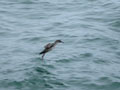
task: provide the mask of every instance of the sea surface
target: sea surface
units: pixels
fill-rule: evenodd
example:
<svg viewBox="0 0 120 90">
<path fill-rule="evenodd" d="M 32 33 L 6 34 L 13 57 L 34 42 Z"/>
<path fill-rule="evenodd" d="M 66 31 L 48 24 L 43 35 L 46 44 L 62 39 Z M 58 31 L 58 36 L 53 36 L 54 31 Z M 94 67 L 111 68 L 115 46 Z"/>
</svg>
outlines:
<svg viewBox="0 0 120 90">
<path fill-rule="evenodd" d="M 120 0 L 0 0 L 0 90 L 120 90 Z M 44 48 L 47 43 L 53 42 L 58 39 L 59 39 L 65 42 L 63 44 L 59 44 L 50 52 L 46 54 L 44 60 L 42 60 L 39 54 Z"/>
</svg>

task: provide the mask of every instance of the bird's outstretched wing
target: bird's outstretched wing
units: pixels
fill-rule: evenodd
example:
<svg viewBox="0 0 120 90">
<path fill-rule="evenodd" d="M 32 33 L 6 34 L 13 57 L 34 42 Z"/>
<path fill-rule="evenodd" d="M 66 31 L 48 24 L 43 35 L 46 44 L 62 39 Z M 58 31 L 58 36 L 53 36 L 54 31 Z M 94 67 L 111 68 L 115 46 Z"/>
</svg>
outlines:
<svg viewBox="0 0 120 90">
<path fill-rule="evenodd" d="M 52 43 L 48 43 L 48 44 L 43 47 L 47 49 L 48 49 L 52 47 L 53 44 Z"/>
</svg>

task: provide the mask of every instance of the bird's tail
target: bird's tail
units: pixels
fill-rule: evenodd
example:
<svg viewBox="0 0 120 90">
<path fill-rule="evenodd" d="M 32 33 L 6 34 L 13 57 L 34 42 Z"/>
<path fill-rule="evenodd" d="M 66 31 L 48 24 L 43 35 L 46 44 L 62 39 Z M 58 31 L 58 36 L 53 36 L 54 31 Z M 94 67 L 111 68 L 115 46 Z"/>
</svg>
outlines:
<svg viewBox="0 0 120 90">
<path fill-rule="evenodd" d="M 41 54 L 43 54 L 43 52 L 38 53 Z"/>
<path fill-rule="evenodd" d="M 43 50 L 43 51 L 38 54 L 44 54 L 45 52 L 45 50 Z"/>
</svg>

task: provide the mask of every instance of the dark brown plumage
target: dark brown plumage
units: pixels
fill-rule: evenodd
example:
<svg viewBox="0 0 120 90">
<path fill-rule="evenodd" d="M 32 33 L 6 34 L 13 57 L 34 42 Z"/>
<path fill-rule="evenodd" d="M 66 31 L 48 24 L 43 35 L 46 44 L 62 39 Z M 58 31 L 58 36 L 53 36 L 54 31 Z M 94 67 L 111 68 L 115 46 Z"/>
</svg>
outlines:
<svg viewBox="0 0 120 90">
<path fill-rule="evenodd" d="M 57 44 L 58 43 L 64 43 L 60 40 L 57 40 L 53 43 L 48 43 L 48 44 L 44 46 L 44 50 L 38 54 L 43 54 L 42 56 L 42 60 L 44 58 L 45 54 L 53 49 Z"/>
</svg>

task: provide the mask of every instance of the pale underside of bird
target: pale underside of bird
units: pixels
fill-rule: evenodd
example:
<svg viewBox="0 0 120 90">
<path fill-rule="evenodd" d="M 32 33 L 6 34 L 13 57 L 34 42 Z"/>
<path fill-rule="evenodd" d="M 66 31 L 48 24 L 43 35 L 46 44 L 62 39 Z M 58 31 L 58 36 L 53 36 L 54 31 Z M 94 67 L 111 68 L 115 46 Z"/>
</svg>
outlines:
<svg viewBox="0 0 120 90">
<path fill-rule="evenodd" d="M 63 43 L 63 41 L 59 40 L 57 40 L 53 43 L 48 43 L 48 44 L 44 46 L 44 50 L 38 54 L 42 54 L 42 61 L 46 53 L 50 51 L 59 43 Z"/>
</svg>

